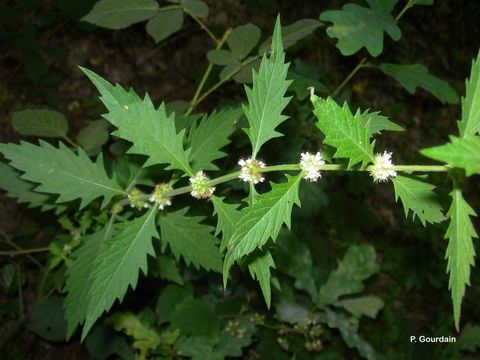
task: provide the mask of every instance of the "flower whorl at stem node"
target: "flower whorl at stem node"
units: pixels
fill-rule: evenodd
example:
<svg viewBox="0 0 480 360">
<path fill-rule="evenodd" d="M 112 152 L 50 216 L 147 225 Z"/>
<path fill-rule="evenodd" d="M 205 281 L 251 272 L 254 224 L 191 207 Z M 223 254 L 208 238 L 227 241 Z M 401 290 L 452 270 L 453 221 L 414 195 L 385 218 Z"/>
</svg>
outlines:
<svg viewBox="0 0 480 360">
<path fill-rule="evenodd" d="M 392 152 L 386 152 L 386 151 L 382 154 L 376 154 L 373 165 L 369 166 L 370 175 L 372 176 L 375 183 L 387 181 L 390 177 L 394 177 L 398 174 L 393 169 L 394 165 L 391 160 L 392 156 Z"/>
<path fill-rule="evenodd" d="M 203 199 L 208 198 L 212 196 L 214 191 L 215 191 L 215 187 L 209 187 L 207 183 L 211 180 L 202 171 L 198 171 L 195 177 L 190 178 L 189 181 L 191 185 L 192 189 L 191 194 L 194 197 L 198 199 Z"/>
<path fill-rule="evenodd" d="M 316 182 L 321 176 L 319 169 L 320 166 L 325 164 L 325 161 L 323 160 L 320 151 L 315 154 L 304 152 L 306 153 L 301 153 L 300 166 L 304 174 L 304 178 L 312 182 Z"/>
<path fill-rule="evenodd" d="M 265 163 L 261 161 L 249 158 L 248 160 L 241 159 L 237 162 L 241 167 L 239 178 L 245 182 L 252 182 L 256 184 L 265 180 L 264 176 L 259 170 L 266 167 Z"/>
<path fill-rule="evenodd" d="M 129 203 L 132 208 L 134 207 L 140 210 L 141 209 L 148 208 L 149 204 L 145 201 L 142 200 L 141 197 L 143 194 L 139 189 L 135 188 L 133 188 L 128 194 L 127 196 Z"/>
<path fill-rule="evenodd" d="M 171 198 L 167 196 L 166 197 L 166 193 L 172 190 L 172 186 L 170 184 L 166 183 L 161 183 L 163 184 L 157 184 L 154 191 L 152 195 L 150 196 L 149 201 L 158 205 L 158 209 L 163 211 L 165 207 L 171 205 Z"/>
</svg>

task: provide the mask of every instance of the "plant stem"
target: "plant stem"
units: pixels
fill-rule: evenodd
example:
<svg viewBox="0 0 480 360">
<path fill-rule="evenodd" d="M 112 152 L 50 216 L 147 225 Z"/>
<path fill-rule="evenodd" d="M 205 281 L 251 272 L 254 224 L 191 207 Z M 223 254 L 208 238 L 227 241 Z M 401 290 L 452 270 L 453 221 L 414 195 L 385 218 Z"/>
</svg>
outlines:
<svg viewBox="0 0 480 360">
<path fill-rule="evenodd" d="M 189 116 L 197 104 L 198 97 L 199 97 L 208 78 L 211 72 L 213 67 L 213 63 L 209 62 L 209 64 L 206 70 L 203 75 L 203 76 L 189 105 L 189 107 L 185 115 Z M 217 50 L 221 48 L 227 39 L 233 29 L 229 28 L 224 33 L 221 39 L 217 42 L 216 49 Z"/>
<path fill-rule="evenodd" d="M 196 102 L 194 103 L 194 107 L 198 105 L 199 104 L 212 93 L 215 91 L 221 86 L 228 81 L 245 67 L 249 65 L 261 57 L 261 55 L 256 55 L 256 56 L 243 63 L 231 72 L 223 79 L 219 81 L 207 90 L 204 94 L 200 96 Z"/>
<path fill-rule="evenodd" d="M 416 0 L 409 0 L 408 2 L 402 9 L 396 17 L 395 20 L 397 23 L 400 19 L 406 12 L 410 8 L 414 5 L 415 1 Z"/>
<path fill-rule="evenodd" d="M 63 139 L 72 146 L 76 148 L 77 146 L 78 148 L 78 144 L 71 139 L 66 135 L 62 136 Z"/>
<path fill-rule="evenodd" d="M 216 44 L 218 44 L 220 40 L 218 39 L 217 38 L 204 22 L 202 21 L 197 17 L 188 11 L 187 9 L 183 8 L 183 11 L 187 14 L 198 23 L 201 28 L 207 33 L 214 42 Z"/>
<path fill-rule="evenodd" d="M 391 169 L 400 172 L 446 172 L 450 170 L 451 166 L 441 165 L 396 165 Z M 370 168 L 348 168 L 347 165 L 341 164 L 326 164 L 318 167 L 319 171 L 337 171 L 360 172 L 368 172 Z M 266 167 L 261 169 L 261 172 L 290 171 L 297 171 L 301 170 L 300 164 L 282 164 Z M 240 171 L 236 171 L 210 180 L 206 185 L 210 187 L 218 185 L 238 178 Z M 188 193 L 192 191 L 192 186 L 185 186 L 166 192 L 164 196 L 171 197 Z M 145 200 L 149 198 L 152 194 L 142 194 L 139 199 Z M 128 204 L 128 200 L 123 200 L 119 202 L 123 205 Z"/>
<path fill-rule="evenodd" d="M 367 60 L 367 56 L 361 59 L 361 60 L 356 66 L 347 76 L 338 86 L 333 92 L 331 96 L 333 97 L 337 95 L 361 68 L 363 67 Z"/>
<path fill-rule="evenodd" d="M 41 248 L 29 249 L 13 251 L 0 251 L 0 255 L 7 256 L 26 255 L 34 253 L 46 252 L 49 251 L 49 247 L 43 247 Z"/>
</svg>

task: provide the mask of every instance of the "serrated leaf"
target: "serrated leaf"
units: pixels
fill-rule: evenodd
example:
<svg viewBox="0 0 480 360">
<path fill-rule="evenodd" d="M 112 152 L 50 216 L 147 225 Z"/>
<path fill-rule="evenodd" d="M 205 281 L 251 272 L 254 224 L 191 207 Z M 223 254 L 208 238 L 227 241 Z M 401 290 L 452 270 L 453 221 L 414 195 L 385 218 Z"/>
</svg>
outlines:
<svg viewBox="0 0 480 360">
<path fill-rule="evenodd" d="M 267 307 L 270 308 L 271 302 L 271 287 L 270 283 L 271 279 L 271 275 L 270 268 L 275 268 L 275 263 L 269 250 L 264 250 L 264 251 L 256 253 L 251 254 L 247 259 L 247 263 L 251 277 L 259 282 Z"/>
<path fill-rule="evenodd" d="M 285 93 L 291 82 L 286 80 L 289 64 L 285 64 L 285 56 L 281 39 L 280 21 L 277 17 L 272 43 L 272 50 L 271 54 L 268 58 L 264 55 L 258 72 L 253 72 L 253 84 L 252 89 L 246 86 L 245 89 L 248 100 L 248 106 L 244 105 L 244 111 L 249 123 L 249 128 L 245 130 L 249 137 L 252 147 L 252 158 L 255 158 L 262 145 L 269 140 L 283 135 L 274 129 L 288 118 L 282 112 L 291 98 L 285 97 Z"/>
<path fill-rule="evenodd" d="M 82 334 L 83 340 L 93 325 L 103 312 L 109 310 L 117 299 L 122 302 L 129 287 L 136 288 L 140 271 L 147 274 L 147 255 L 155 256 L 155 251 L 152 244 L 152 238 L 159 238 L 155 225 L 155 207 L 136 219 L 117 225 L 115 233 L 108 246 L 101 251 L 96 259 L 89 279 L 92 283 L 88 296 L 88 306 Z"/>
<path fill-rule="evenodd" d="M 116 30 L 125 28 L 131 25 L 148 19 L 156 15 L 159 8 L 157 1 L 153 0 L 99 0 L 94 6 L 90 12 L 82 18 L 82 20 L 96 25 L 102 27 Z"/>
<path fill-rule="evenodd" d="M 224 157 L 228 154 L 219 150 L 231 142 L 229 138 L 236 129 L 236 123 L 242 115 L 241 107 L 236 109 L 226 110 L 217 112 L 213 112 L 210 116 L 202 119 L 197 127 L 191 130 L 189 160 L 191 161 L 193 170 L 218 170 L 217 166 L 212 163 L 216 160 Z"/>
<path fill-rule="evenodd" d="M 20 178 L 21 174 L 8 165 L 0 162 L 0 189 L 6 190 L 6 196 L 17 199 L 17 203 L 26 203 L 29 208 L 41 207 L 41 211 L 46 211 L 55 208 L 54 199 L 51 195 L 43 193 L 35 192 L 33 189 L 38 185 L 24 180 Z"/>
<path fill-rule="evenodd" d="M 479 238 L 469 217 L 477 215 L 463 197 L 460 189 L 456 188 L 451 193 L 452 203 L 447 214 L 450 218 L 450 223 L 446 233 L 445 238 L 449 240 L 446 252 L 447 266 L 447 271 L 450 275 L 449 282 L 449 287 L 452 297 L 455 325 L 458 332 L 461 312 L 461 304 L 465 291 L 466 285 L 470 285 L 470 267 L 474 265 L 475 250 L 472 239 Z"/>
<path fill-rule="evenodd" d="M 158 271 L 158 275 L 161 279 L 176 283 L 176 284 L 183 285 L 184 283 L 179 267 L 179 265 L 172 256 L 162 254 L 157 256 Z"/>
<path fill-rule="evenodd" d="M 480 132 L 480 51 L 476 59 L 472 62 L 472 66 L 470 74 L 470 78 L 466 80 L 466 94 L 461 103 L 462 107 L 462 120 L 458 122 L 461 138 L 470 135 L 474 135 Z"/>
<path fill-rule="evenodd" d="M 206 3 L 202 1 L 198 0 L 180 0 L 180 4 L 186 12 L 192 14 L 193 16 L 200 17 L 205 17 L 209 14 L 209 9 Z"/>
<path fill-rule="evenodd" d="M 102 120 L 98 120 L 89 124 L 85 127 L 79 131 L 76 138 L 78 142 L 87 152 L 99 149 L 108 141 L 109 137 L 108 126 L 108 122 Z"/>
<path fill-rule="evenodd" d="M 467 177 L 474 174 L 480 174 L 480 137 L 471 135 L 468 135 L 462 138 L 458 138 L 453 136 L 450 137 L 450 142 L 444 145 L 423 149 L 420 151 L 423 155 L 436 160 L 447 163 L 455 167 L 462 168 L 466 170 Z"/>
<path fill-rule="evenodd" d="M 356 54 L 363 46 L 367 49 L 371 56 L 375 57 L 381 54 L 383 50 L 384 31 L 394 40 L 397 41 L 401 38 L 401 31 L 392 16 L 383 12 L 353 4 L 345 4 L 341 10 L 334 10 L 323 12 L 320 16 L 320 20 L 334 23 L 326 30 L 329 37 L 338 39 L 336 46 L 344 56 Z"/>
<path fill-rule="evenodd" d="M 368 132 L 370 137 L 376 134 L 380 134 L 383 130 L 392 131 L 406 131 L 401 126 L 389 120 L 388 117 L 382 115 L 378 112 L 369 112 L 369 109 L 360 114 L 360 120 L 364 125 L 364 126 L 368 128 Z"/>
<path fill-rule="evenodd" d="M 398 175 L 392 179 L 395 191 L 395 200 L 401 199 L 404 209 L 406 218 L 408 218 L 408 214 L 411 209 L 413 216 L 413 220 L 417 215 L 424 227 L 428 223 L 437 223 L 442 222 L 445 218 L 442 212 L 442 208 L 437 196 L 434 192 L 435 186 L 423 181 L 421 177 L 415 176 L 404 176 Z"/>
<path fill-rule="evenodd" d="M 72 256 L 74 260 L 71 266 L 67 268 L 66 275 L 65 290 L 67 293 L 64 303 L 64 307 L 67 320 L 67 340 L 72 336 L 77 326 L 83 323 L 86 316 L 89 302 L 89 294 L 92 286 L 91 275 L 95 269 L 97 259 L 102 251 L 106 246 L 104 242 L 105 230 L 102 230 L 94 234 L 85 236 L 84 238 L 85 244 L 74 251 Z"/>
<path fill-rule="evenodd" d="M 168 213 L 160 217 L 159 221 L 161 233 L 162 252 L 169 246 L 177 261 L 182 257 L 187 265 L 192 264 L 197 268 L 202 267 L 207 270 L 221 271 L 221 261 L 220 254 L 215 242 L 216 238 L 212 235 L 213 227 L 200 222 L 205 218 L 196 216 L 196 217 L 186 216 L 188 209 L 186 208 L 175 212 Z"/>
<path fill-rule="evenodd" d="M 364 288 L 363 281 L 379 271 L 379 267 L 376 261 L 376 256 L 374 248 L 369 245 L 351 245 L 347 250 L 343 258 L 339 263 L 337 269 L 330 274 L 325 284 L 321 286 L 319 293 L 319 303 L 323 305 L 328 305 L 337 301 L 340 296 L 362 292 Z"/>
<path fill-rule="evenodd" d="M 183 13 L 181 9 L 177 9 L 161 8 L 159 12 L 147 22 L 146 27 L 147 33 L 154 39 L 155 43 L 158 43 L 181 29 L 183 25 L 184 20 Z"/>
<path fill-rule="evenodd" d="M 457 341 L 456 345 L 459 350 L 474 352 L 480 347 L 480 325 L 472 325 L 469 323 L 467 323 L 460 334 Z"/>
<path fill-rule="evenodd" d="M 235 59 L 241 61 L 251 52 L 253 48 L 257 45 L 261 35 L 260 29 L 255 25 L 251 23 L 246 24 L 235 27 L 227 39 L 227 43 Z"/>
<path fill-rule="evenodd" d="M 356 317 L 359 318 L 364 315 L 369 317 L 375 319 L 379 311 L 384 307 L 384 303 L 381 298 L 371 295 L 369 296 L 365 296 L 337 301 L 334 305 L 338 307 L 342 307 Z"/>
<path fill-rule="evenodd" d="M 29 109 L 27 110 L 17 111 L 12 113 L 12 125 L 15 130 L 22 135 L 31 136 L 61 138 L 66 136 L 68 129 L 68 123 L 64 115 L 58 111 L 46 110 L 37 110 Z"/>
<path fill-rule="evenodd" d="M 251 253 L 257 248 L 261 248 L 270 238 L 276 239 L 281 228 L 284 223 L 290 228 L 291 216 L 291 212 L 294 204 L 300 206 L 298 195 L 299 185 L 302 178 L 301 174 L 293 177 L 287 175 L 288 181 L 283 183 L 271 183 L 272 190 L 266 193 L 256 196 L 255 203 L 246 208 L 241 211 L 241 216 L 238 225 L 227 246 L 228 251 L 225 258 L 223 269 L 224 284 L 226 285 L 228 277 L 229 271 L 234 262 Z"/>
<path fill-rule="evenodd" d="M 239 204 L 231 204 L 224 202 L 224 198 L 215 196 L 211 196 L 211 200 L 214 206 L 214 214 L 217 215 L 217 224 L 215 232 L 215 237 L 222 233 L 222 238 L 220 246 L 220 251 L 224 251 L 227 247 L 227 243 L 231 238 L 236 229 L 236 226 L 241 216 L 240 210 L 238 210 Z"/>
<path fill-rule="evenodd" d="M 376 354 L 374 350 L 369 343 L 364 340 L 358 333 L 358 321 L 354 321 L 356 318 L 349 318 L 342 314 L 334 312 L 328 309 L 326 311 L 327 323 L 330 328 L 338 328 L 344 340 L 348 347 L 357 349 L 358 353 L 364 358 L 371 360 L 376 359 Z"/>
<path fill-rule="evenodd" d="M 193 177 L 193 172 L 188 161 L 186 152 L 183 147 L 184 130 L 177 134 L 175 126 L 174 114 L 167 117 L 164 102 L 156 110 L 147 93 L 142 101 L 131 88 L 128 92 L 118 84 L 114 86 L 90 70 L 81 67 L 83 72 L 87 75 L 102 95 L 101 100 L 110 112 L 103 117 L 119 129 L 112 134 L 133 143 L 128 152 L 148 156 L 148 160 L 144 163 L 144 167 L 159 164 L 168 164 L 167 169 L 179 169 Z"/>
<path fill-rule="evenodd" d="M 80 209 L 84 207 L 98 197 L 103 197 L 102 207 L 106 206 L 111 200 L 113 196 L 125 194 L 115 180 L 109 178 L 104 168 L 102 154 L 97 158 L 96 162 L 92 162 L 81 148 L 77 154 L 60 142 L 59 149 L 41 140 L 39 145 L 23 142 L 19 144 L 0 144 L 0 152 L 11 161 L 10 165 L 24 173 L 20 178 L 40 184 L 33 190 L 51 194 L 59 194 L 57 202 L 66 202 L 81 199 Z"/>
<path fill-rule="evenodd" d="M 399 64 L 381 63 L 380 68 L 385 74 L 390 75 L 400 82 L 403 87 L 412 95 L 416 92 L 417 86 L 429 92 L 436 97 L 443 103 L 447 103 L 454 104 L 458 103 L 458 96 L 454 89 L 446 82 L 430 74 L 425 66 L 420 64 L 402 65 Z"/>
<path fill-rule="evenodd" d="M 291 47 L 301 40 L 312 34 L 322 23 L 316 19 L 304 18 L 306 19 L 301 19 L 289 25 L 281 27 L 282 37 L 282 41 L 284 49 L 285 50 Z M 270 49 L 270 45 L 272 38 L 270 37 L 260 45 L 258 53 L 262 54 Z"/>
<path fill-rule="evenodd" d="M 176 306 L 182 302 L 187 298 L 193 298 L 193 288 L 190 283 L 184 287 L 176 286 L 178 285 L 168 284 L 162 291 L 157 301 L 156 307 L 156 311 L 158 315 L 159 319 L 158 318 L 159 324 L 164 324 L 170 322 Z"/>
<path fill-rule="evenodd" d="M 223 49 L 216 49 L 208 51 L 207 56 L 208 60 L 213 64 L 218 65 L 225 65 L 234 64 L 238 66 L 239 65 L 233 53 L 227 50 Z"/>
<path fill-rule="evenodd" d="M 335 147 L 337 150 L 334 155 L 335 158 L 345 158 L 349 159 L 348 167 L 351 167 L 360 162 L 364 166 L 374 160 L 373 150 L 374 148 L 374 142 L 370 142 L 370 131 L 364 125 L 360 111 L 353 115 L 346 103 L 341 107 L 331 98 L 323 99 L 313 95 L 310 98 L 314 108 L 313 111 L 318 120 L 316 126 L 322 131 L 325 136 L 324 143 Z"/>
</svg>

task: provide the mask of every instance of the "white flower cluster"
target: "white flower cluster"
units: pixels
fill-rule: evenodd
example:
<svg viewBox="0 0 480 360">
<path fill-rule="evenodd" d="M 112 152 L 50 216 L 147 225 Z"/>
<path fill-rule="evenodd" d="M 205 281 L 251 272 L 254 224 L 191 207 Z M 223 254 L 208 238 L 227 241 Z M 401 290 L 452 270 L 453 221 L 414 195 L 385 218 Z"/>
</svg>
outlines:
<svg viewBox="0 0 480 360">
<path fill-rule="evenodd" d="M 387 181 L 390 177 L 394 177 L 398 174 L 393 169 L 394 165 L 392 162 L 392 153 L 386 152 L 386 151 L 382 154 L 376 154 L 374 162 L 369 168 L 370 174 L 373 178 L 374 182 L 379 183 L 377 182 L 382 182 Z"/>
<path fill-rule="evenodd" d="M 265 180 L 262 173 L 261 174 L 260 169 L 265 168 L 265 163 L 261 161 L 250 158 L 246 160 L 240 159 L 238 163 L 241 167 L 239 178 L 245 182 L 252 182 L 256 184 Z"/>
<path fill-rule="evenodd" d="M 166 195 L 167 192 L 172 190 L 172 186 L 169 184 L 163 183 L 165 184 L 157 184 L 154 191 L 152 195 L 150 196 L 149 201 L 158 205 L 158 209 L 163 211 L 165 207 L 170 206 L 171 206 L 171 198 L 167 196 Z"/>
<path fill-rule="evenodd" d="M 202 171 L 198 171 L 195 177 L 190 178 L 189 181 L 191 185 L 192 189 L 191 194 L 194 198 L 201 199 L 208 198 L 212 196 L 215 190 L 215 187 L 208 187 L 208 183 L 210 179 Z"/>
<path fill-rule="evenodd" d="M 303 172 L 305 173 L 304 178 L 312 182 L 316 182 L 321 176 L 319 169 L 320 166 L 326 164 L 322 157 L 320 151 L 315 154 L 304 152 L 306 153 L 301 153 L 300 166 Z"/>
</svg>

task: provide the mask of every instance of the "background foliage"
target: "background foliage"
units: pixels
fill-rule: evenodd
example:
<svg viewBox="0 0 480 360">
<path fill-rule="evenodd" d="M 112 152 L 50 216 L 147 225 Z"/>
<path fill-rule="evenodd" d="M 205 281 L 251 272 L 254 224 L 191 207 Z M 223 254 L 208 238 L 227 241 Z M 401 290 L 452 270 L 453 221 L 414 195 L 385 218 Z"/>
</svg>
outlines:
<svg viewBox="0 0 480 360">
<path fill-rule="evenodd" d="M 354 116 L 367 124 L 348 147 L 338 143 L 336 123 L 328 124 L 329 115 L 318 126 L 326 136 L 325 158 L 346 158 L 351 166 L 365 164 L 373 157 L 372 134 L 383 132 L 375 145 L 393 150 L 399 163 L 427 162 L 418 150 L 429 157 L 466 169 L 466 176 L 478 174 L 478 138 L 473 138 L 480 122 L 472 120 L 479 105 L 467 95 L 476 91 L 478 72 L 464 85 L 473 58 L 477 56 L 479 7 L 474 2 L 392 1 L 333 1 L 301 3 L 285 1 L 195 1 L 111 0 L 78 2 L 23 0 L 1 8 L 2 69 L 0 73 L 1 143 L 11 142 L 24 135 L 30 143 L 2 145 L 0 150 L 14 168 L 0 162 L 0 188 L 7 190 L 0 205 L 2 291 L 0 301 L 2 353 L 12 358 L 88 357 L 97 358 L 170 358 L 219 359 L 227 357 L 340 359 L 350 357 L 397 359 L 431 356 L 442 359 L 477 358 L 480 336 L 475 300 L 479 273 L 472 267 L 475 242 L 463 249 L 443 241 L 446 215 L 428 200 L 435 187 L 447 215 L 458 218 L 447 229 L 451 244 L 477 235 L 468 217 L 480 206 L 473 179 L 450 191 L 443 175 L 430 176 L 432 185 L 419 176 L 399 175 L 392 185 L 373 186 L 366 174 L 327 175 L 314 185 L 272 173 L 268 175 L 278 196 L 258 196 L 255 207 L 263 216 L 241 212 L 237 205 L 249 190 L 237 181 L 220 188 L 211 205 L 176 196 L 174 209 L 155 219 L 153 210 L 119 214 L 123 222 L 109 226 L 108 202 L 135 187 L 146 190 L 165 178 L 159 170 L 163 164 L 192 175 L 198 170 L 234 169 L 239 158 L 259 151 L 267 163 L 297 162 L 300 150 L 316 150 L 323 140 L 315 126 L 307 86 L 314 86 L 318 96 L 334 95 L 338 103 L 348 100 L 349 109 L 323 99 L 317 115 L 341 113 L 347 124 Z M 246 229 L 235 225 L 288 218 L 292 206 L 292 232 L 274 228 L 275 247 L 234 251 L 232 261 L 241 259 L 223 291 L 221 258 L 216 246 L 226 250 L 230 238 L 243 243 Z M 259 69 L 258 82 L 276 81 L 283 100 L 274 104 L 251 84 L 251 68 Z M 409 335 L 457 335 L 457 344 L 410 344 Z M 276 14 L 282 14 L 283 41 L 274 38 L 269 62 L 259 67 L 264 51 L 269 48 Z M 459 319 L 459 300 L 466 289 L 458 335 L 453 324 L 449 286 L 453 292 L 455 315 Z M 232 29 L 222 49 L 215 42 L 228 27 Z M 337 91 L 338 86 L 356 66 L 359 72 Z M 82 145 L 78 154 L 56 141 Z M 146 163 L 154 166 L 140 172 L 144 159 L 137 154 L 151 154 Z M 405 4 L 412 5 L 397 24 L 395 20 Z M 450 286 L 446 272 L 445 250 L 449 256 Z M 81 66 L 101 95 L 92 87 L 77 66 Z M 359 18 L 368 25 L 360 31 L 355 28 Z M 467 93 L 460 112 L 458 95 Z M 251 241 L 266 243 L 269 233 Z M 238 129 L 250 126 L 248 138 Z M 85 320 L 83 334 L 75 329 Z M 471 148 L 470 162 L 462 155 Z M 151 121 L 155 116 L 164 119 L 160 124 Z M 286 65 L 279 47 L 286 49 Z M 363 141 L 360 152 L 351 148 Z M 455 260 L 464 265 L 459 273 Z M 471 287 L 465 287 L 471 272 Z M 241 83 L 247 83 L 246 96 Z"/>
</svg>

